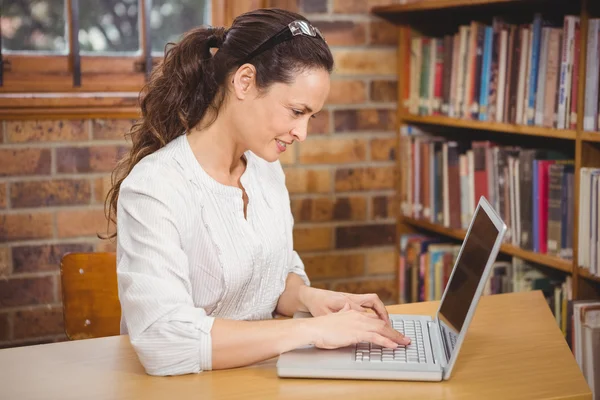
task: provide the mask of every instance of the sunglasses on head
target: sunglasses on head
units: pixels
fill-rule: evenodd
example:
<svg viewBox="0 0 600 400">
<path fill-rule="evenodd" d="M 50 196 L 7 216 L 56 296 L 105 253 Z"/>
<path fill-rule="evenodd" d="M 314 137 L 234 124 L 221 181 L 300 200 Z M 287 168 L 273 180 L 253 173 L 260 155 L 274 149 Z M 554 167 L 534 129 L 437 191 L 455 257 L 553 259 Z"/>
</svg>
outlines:
<svg viewBox="0 0 600 400">
<path fill-rule="evenodd" d="M 318 28 L 315 27 L 306 21 L 302 20 L 294 20 L 277 33 L 265 41 L 247 56 L 243 59 L 242 64 L 250 60 L 259 54 L 285 41 L 293 39 L 296 36 L 301 35 L 314 37 L 318 37 L 325 41 L 325 40 Z"/>
</svg>

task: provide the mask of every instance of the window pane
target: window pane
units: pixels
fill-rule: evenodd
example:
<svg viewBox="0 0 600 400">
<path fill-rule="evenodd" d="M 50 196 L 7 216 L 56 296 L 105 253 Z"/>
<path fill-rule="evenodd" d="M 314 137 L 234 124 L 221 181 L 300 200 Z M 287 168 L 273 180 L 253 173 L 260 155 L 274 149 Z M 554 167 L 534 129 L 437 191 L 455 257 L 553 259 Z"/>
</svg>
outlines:
<svg viewBox="0 0 600 400">
<path fill-rule="evenodd" d="M 79 39 L 81 52 L 97 54 L 102 53 L 113 53 L 117 55 L 136 53 L 140 50 L 139 27 L 139 0 L 80 0 L 79 4 L 80 12 L 80 22 Z"/>
<path fill-rule="evenodd" d="M 192 28 L 210 23 L 210 0 L 152 0 L 152 10 L 150 17 L 152 51 L 155 52 L 163 53 L 166 44 L 170 42 L 177 42 L 183 33 Z"/>
<path fill-rule="evenodd" d="M 0 16 L 0 23 L 2 35 L 2 51 L 29 51 L 59 53 L 66 53 L 68 48 L 66 31 L 65 0 L 0 0 L 0 8 L 3 12 Z"/>
</svg>

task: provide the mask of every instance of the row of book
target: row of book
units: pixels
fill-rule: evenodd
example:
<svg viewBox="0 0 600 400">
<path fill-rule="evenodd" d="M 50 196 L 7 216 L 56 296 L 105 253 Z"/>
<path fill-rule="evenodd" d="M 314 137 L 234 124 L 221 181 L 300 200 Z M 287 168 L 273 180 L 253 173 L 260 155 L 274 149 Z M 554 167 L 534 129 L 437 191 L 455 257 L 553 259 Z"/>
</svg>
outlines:
<svg viewBox="0 0 600 400">
<path fill-rule="evenodd" d="M 579 218 L 578 233 L 578 264 L 582 267 L 587 269 L 593 275 L 600 276 L 600 234 L 599 230 L 600 220 L 600 168 L 589 168 L 583 167 L 580 171 Z"/>
<path fill-rule="evenodd" d="M 568 311 L 571 316 L 570 322 L 571 322 L 573 331 L 572 340 L 570 344 L 578 364 L 581 369 L 586 380 L 592 391 L 594 400 L 600 398 L 600 301 L 579 300 L 569 304 Z"/>
<path fill-rule="evenodd" d="M 457 141 L 437 136 L 433 133 L 413 126 L 404 126 L 401 131 L 400 177 L 402 184 L 401 211 L 404 216 L 421 219 L 453 229 L 466 229 L 480 197 L 485 196 L 509 227 L 505 238 L 506 242 L 527 250 L 554 255 L 571 260 L 573 251 L 572 237 L 574 218 L 574 162 L 566 155 L 556 151 L 497 145 L 490 141 Z"/>
<path fill-rule="evenodd" d="M 501 16 L 494 17 L 491 26 L 477 20 L 458 27 L 458 32 L 440 37 L 427 37 L 413 30 L 408 36 L 405 56 L 409 59 L 404 96 L 404 105 L 412 114 L 429 115 L 440 115 L 475 120 L 540 126 L 562 129 L 576 129 L 581 38 L 580 17 L 567 14 L 562 21 L 545 20 L 540 13 L 535 13 L 532 23 L 516 24 L 507 23 Z M 588 36 L 585 117 L 585 129 L 594 130 L 598 129 L 598 81 L 600 56 L 598 51 L 600 21 L 592 19 Z"/>
<path fill-rule="evenodd" d="M 444 291 L 453 268 L 461 245 L 445 242 L 442 238 L 418 234 L 405 234 L 400 236 L 400 253 L 398 281 L 400 298 L 400 303 L 440 300 Z M 511 262 L 503 261 L 498 261 L 493 264 L 492 271 L 484 289 L 484 295 L 538 290 L 542 291 L 565 337 L 571 329 L 568 323 L 567 314 L 567 306 L 572 297 L 570 276 L 558 278 L 548 276 L 532 264 L 514 256 Z"/>
</svg>

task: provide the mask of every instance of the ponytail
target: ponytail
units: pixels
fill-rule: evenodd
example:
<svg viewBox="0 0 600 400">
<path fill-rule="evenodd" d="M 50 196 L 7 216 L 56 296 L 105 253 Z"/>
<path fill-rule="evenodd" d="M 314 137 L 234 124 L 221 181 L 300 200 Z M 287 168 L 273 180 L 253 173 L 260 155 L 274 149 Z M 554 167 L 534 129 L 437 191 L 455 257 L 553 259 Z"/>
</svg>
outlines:
<svg viewBox="0 0 600 400">
<path fill-rule="evenodd" d="M 150 79 L 140 93 L 141 119 L 132 126 L 128 135 L 133 143 L 129 153 L 117 163 L 111 178 L 111 188 L 108 193 L 105 204 L 105 211 L 109 226 L 111 222 L 116 225 L 116 216 L 118 197 L 121 183 L 141 159 L 165 146 L 170 142 L 199 123 L 209 108 L 213 108 L 215 118 L 222 99 L 216 99 L 221 83 L 216 75 L 215 58 L 211 50 L 222 46 L 225 40 L 226 30 L 222 28 L 197 28 L 187 32 L 179 43 L 167 45 L 164 59 L 153 71 Z M 105 239 L 115 237 L 116 233 L 107 233 L 107 236 L 98 236 Z"/>
</svg>

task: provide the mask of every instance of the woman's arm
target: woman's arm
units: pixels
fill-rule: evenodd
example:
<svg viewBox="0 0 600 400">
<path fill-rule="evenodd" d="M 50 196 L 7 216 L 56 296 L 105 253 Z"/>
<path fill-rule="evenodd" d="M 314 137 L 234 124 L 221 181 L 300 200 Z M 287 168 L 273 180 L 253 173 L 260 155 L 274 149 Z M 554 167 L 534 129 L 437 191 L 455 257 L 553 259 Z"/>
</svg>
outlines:
<svg viewBox="0 0 600 400">
<path fill-rule="evenodd" d="M 306 307 L 303 304 L 301 298 L 301 292 L 308 287 L 300 276 L 293 272 L 288 274 L 285 288 L 278 301 L 276 309 L 277 313 L 284 316 L 293 316 L 294 313 L 298 311 L 308 311 Z"/>
</svg>

